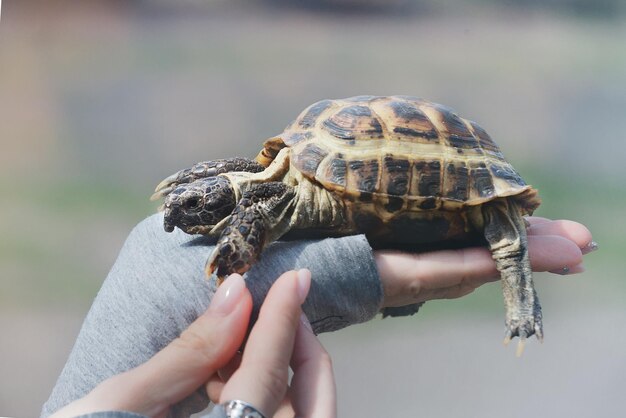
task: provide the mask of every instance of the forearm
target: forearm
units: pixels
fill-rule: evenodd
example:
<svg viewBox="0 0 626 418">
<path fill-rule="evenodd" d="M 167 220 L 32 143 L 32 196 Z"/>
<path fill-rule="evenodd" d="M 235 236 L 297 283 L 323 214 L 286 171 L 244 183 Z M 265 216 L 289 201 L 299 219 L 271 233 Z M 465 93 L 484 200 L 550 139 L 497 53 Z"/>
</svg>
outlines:
<svg viewBox="0 0 626 418">
<path fill-rule="evenodd" d="M 41 416 L 46 416 L 70 402 L 83 396 L 104 379 L 142 364 L 180 334 L 208 305 L 215 288 L 205 280 L 203 267 L 212 247 L 205 238 L 190 237 L 178 231 L 169 235 L 163 231 L 160 215 L 155 215 L 145 220 L 133 230 L 89 311 L 75 345 L 48 402 L 44 406 Z M 280 242 L 268 247 L 259 263 L 247 274 L 247 285 L 253 295 L 255 306 L 259 306 L 273 281 L 284 271 L 306 267 L 312 271 L 313 285 L 304 309 L 316 332 L 332 331 L 353 324 L 369 320 L 379 311 L 383 295 L 370 247 L 363 236 L 315 241 Z M 208 402 L 205 394 L 200 391 L 174 408 L 172 416 L 186 416 L 204 408 Z"/>
</svg>

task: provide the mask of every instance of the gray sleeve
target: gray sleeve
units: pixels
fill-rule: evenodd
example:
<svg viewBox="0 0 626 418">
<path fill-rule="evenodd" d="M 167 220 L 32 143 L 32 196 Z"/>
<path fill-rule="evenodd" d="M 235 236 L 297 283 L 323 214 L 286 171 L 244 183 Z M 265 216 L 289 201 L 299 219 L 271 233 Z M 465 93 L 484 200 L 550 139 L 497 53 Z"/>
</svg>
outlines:
<svg viewBox="0 0 626 418">
<path fill-rule="evenodd" d="M 140 415 L 135 413 L 123 411 L 101 411 L 103 412 L 98 412 L 81 415 L 74 418 L 148 418 L 143 415 Z M 218 418 L 219 416 L 214 417 Z M 213 418 L 212 416 L 209 417 Z"/>
<path fill-rule="evenodd" d="M 146 416 L 124 411 L 102 411 L 104 412 L 99 412 L 82 415 L 74 418 L 147 418 Z M 202 418 L 228 418 L 225 409 L 220 405 L 216 405 L 208 415 L 203 415 Z"/>
<path fill-rule="evenodd" d="M 204 264 L 214 244 L 204 237 L 190 236 L 177 230 L 173 233 L 165 233 L 162 226 L 162 215 L 158 214 L 146 219 L 132 231 L 92 305 L 65 366 L 48 400 L 43 406 L 42 417 L 46 417 L 63 406 L 85 395 L 99 383 L 109 377 L 144 363 L 176 337 L 207 308 L 215 289 L 204 277 Z M 368 242 L 362 235 L 341 238 L 305 241 L 277 242 L 268 247 L 259 262 L 245 276 L 257 309 L 274 280 L 283 272 L 291 269 L 310 268 L 313 280 L 311 291 L 304 305 L 304 309 L 316 333 L 331 331 L 369 320 L 379 312 L 383 297 L 382 288 Z M 206 394 L 201 390 L 174 407 L 170 417 L 185 417 L 205 408 L 208 403 Z"/>
</svg>

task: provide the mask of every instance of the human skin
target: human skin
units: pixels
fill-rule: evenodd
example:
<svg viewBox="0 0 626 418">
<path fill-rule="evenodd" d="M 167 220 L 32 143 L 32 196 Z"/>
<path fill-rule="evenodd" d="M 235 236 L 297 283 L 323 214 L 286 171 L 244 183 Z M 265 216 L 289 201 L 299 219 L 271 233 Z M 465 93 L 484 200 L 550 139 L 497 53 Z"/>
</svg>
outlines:
<svg viewBox="0 0 626 418">
<path fill-rule="evenodd" d="M 374 251 L 374 256 L 384 290 L 384 307 L 401 306 L 436 299 L 453 299 L 467 295 L 485 283 L 499 280 L 500 276 L 489 251 L 485 246 L 412 254 L 391 250 Z M 530 258 L 533 272 L 551 272 L 555 274 L 575 274 L 585 271 L 582 263 L 584 253 L 595 248 L 590 231 L 582 224 L 568 220 L 553 220 L 537 217 L 528 217 L 528 237 Z"/>
</svg>

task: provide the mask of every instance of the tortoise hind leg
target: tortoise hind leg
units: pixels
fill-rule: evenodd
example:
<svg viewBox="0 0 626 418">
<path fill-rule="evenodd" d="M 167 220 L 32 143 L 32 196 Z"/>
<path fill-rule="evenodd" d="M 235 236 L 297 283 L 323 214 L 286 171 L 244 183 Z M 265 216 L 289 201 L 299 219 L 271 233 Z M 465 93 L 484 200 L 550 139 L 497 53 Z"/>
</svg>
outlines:
<svg viewBox="0 0 626 418">
<path fill-rule="evenodd" d="M 245 158 L 228 158 L 202 162 L 196 164 L 189 168 L 181 170 L 163 180 L 156 188 L 150 200 L 156 200 L 166 196 L 180 184 L 189 183 L 199 179 L 216 176 L 220 174 L 239 171 L 255 173 L 263 171 L 265 167 L 253 160 Z"/>
<path fill-rule="evenodd" d="M 483 206 L 484 233 L 501 276 L 506 313 L 506 319 L 505 344 L 514 337 L 519 335 L 520 341 L 519 354 L 526 338 L 535 335 L 539 340 L 543 340 L 542 317 L 541 308 L 532 279 L 532 272 L 528 252 L 528 245 L 526 231 L 526 225 L 520 209 L 515 201 L 502 199 Z"/>
</svg>

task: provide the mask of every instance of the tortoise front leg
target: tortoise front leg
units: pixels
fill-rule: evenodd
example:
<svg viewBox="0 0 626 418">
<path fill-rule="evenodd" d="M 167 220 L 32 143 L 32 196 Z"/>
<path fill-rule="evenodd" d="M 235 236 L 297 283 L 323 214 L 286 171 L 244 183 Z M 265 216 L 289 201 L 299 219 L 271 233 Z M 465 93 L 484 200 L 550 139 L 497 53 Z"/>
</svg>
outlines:
<svg viewBox="0 0 626 418">
<path fill-rule="evenodd" d="M 155 192 L 151 197 L 151 200 L 157 200 L 166 196 L 180 184 L 190 183 L 199 179 L 216 176 L 220 174 L 239 171 L 255 173 L 263 171 L 265 167 L 253 160 L 245 158 L 228 158 L 202 162 L 197 163 L 190 168 L 184 169 L 166 178 L 156 187 Z"/>
<path fill-rule="evenodd" d="M 292 227 L 292 216 L 295 205 L 294 198 L 296 189 L 281 182 L 270 182 L 256 185 L 251 189 L 245 192 L 227 221 L 214 250 L 206 263 L 206 272 L 209 277 L 216 271 L 219 285 L 225 277 L 233 273 L 244 274 L 258 258 L 266 245 L 274 241 L 287 232 Z"/>
<path fill-rule="evenodd" d="M 521 352 L 525 339 L 534 334 L 539 340 L 543 340 L 542 317 L 541 307 L 532 280 L 532 272 L 528 252 L 528 247 L 525 221 L 517 204 L 511 200 L 501 200 L 484 206 L 483 211 L 484 223 L 484 233 L 501 276 L 506 313 L 505 343 L 509 342 L 514 336 L 519 336 L 518 356 Z"/>
</svg>

